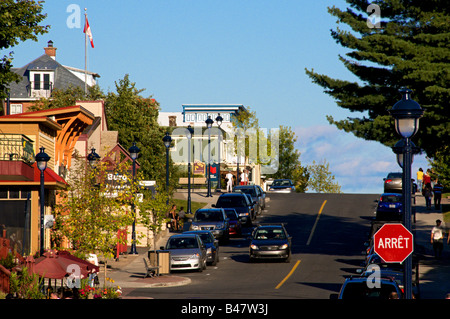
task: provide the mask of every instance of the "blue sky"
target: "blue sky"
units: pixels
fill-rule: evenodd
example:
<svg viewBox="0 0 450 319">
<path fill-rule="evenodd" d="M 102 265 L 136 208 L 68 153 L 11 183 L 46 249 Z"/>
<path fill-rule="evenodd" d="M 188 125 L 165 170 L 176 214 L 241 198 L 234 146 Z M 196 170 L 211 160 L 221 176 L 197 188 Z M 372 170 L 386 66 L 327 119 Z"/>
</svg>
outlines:
<svg viewBox="0 0 450 319">
<path fill-rule="evenodd" d="M 347 52 L 330 37 L 330 29 L 336 29 L 336 19 L 326 12 L 328 6 L 346 7 L 345 1 L 260 0 L 152 0 L 146 1 L 90 0 L 46 0 L 43 11 L 48 15 L 44 23 L 51 25 L 50 33 L 40 36 L 38 42 L 28 41 L 14 47 L 14 66 L 20 67 L 43 54 L 47 41 L 52 40 L 57 48 L 56 59 L 62 64 L 84 69 L 84 8 L 86 8 L 95 48 L 88 48 L 88 69 L 101 75 L 98 83 L 104 91 L 115 91 L 115 83 L 127 73 L 138 88 L 146 89 L 142 95 L 152 96 L 160 102 L 162 111 L 181 111 L 181 104 L 200 103 L 223 104 L 234 103 L 250 107 L 257 114 L 261 127 L 272 128 L 282 125 L 289 126 L 298 134 L 297 147 L 301 153 L 300 161 L 305 165 L 324 160 L 330 163 L 330 168 L 344 192 L 363 193 L 382 193 L 383 179 L 389 171 L 400 171 L 392 150 L 374 142 L 368 142 L 336 129 L 327 122 L 326 115 L 339 119 L 357 115 L 337 107 L 335 102 L 305 75 L 305 67 L 336 78 L 356 80 L 337 58 Z M 417 156 L 413 165 L 413 171 L 428 167 L 424 156 Z"/>
</svg>

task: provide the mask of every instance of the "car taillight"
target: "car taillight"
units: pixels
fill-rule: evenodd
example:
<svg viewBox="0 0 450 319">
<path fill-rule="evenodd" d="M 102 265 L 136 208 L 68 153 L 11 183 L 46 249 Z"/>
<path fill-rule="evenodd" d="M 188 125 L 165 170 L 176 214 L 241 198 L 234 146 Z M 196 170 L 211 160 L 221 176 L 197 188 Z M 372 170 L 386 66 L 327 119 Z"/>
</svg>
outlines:
<svg viewBox="0 0 450 319">
<path fill-rule="evenodd" d="M 391 183 L 392 181 L 392 179 L 388 179 L 384 182 L 387 183 Z"/>
</svg>

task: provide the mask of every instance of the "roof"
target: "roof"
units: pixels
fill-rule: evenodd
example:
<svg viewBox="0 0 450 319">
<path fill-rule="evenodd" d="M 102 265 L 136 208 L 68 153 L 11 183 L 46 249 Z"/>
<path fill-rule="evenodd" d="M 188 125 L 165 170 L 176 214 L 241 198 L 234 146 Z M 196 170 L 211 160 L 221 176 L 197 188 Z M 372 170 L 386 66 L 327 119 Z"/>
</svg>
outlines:
<svg viewBox="0 0 450 319">
<path fill-rule="evenodd" d="M 44 54 L 21 68 L 12 68 L 12 71 L 21 76 L 21 80 L 17 83 L 12 81 L 9 85 L 10 93 L 10 98 L 29 98 L 29 93 L 27 88 L 31 85 L 29 78 L 30 71 L 44 71 L 46 70 L 55 72 L 54 77 L 53 89 L 66 89 L 70 87 L 82 87 L 84 90 L 84 81 L 79 78 L 66 67 L 62 65 L 48 55 Z"/>
</svg>

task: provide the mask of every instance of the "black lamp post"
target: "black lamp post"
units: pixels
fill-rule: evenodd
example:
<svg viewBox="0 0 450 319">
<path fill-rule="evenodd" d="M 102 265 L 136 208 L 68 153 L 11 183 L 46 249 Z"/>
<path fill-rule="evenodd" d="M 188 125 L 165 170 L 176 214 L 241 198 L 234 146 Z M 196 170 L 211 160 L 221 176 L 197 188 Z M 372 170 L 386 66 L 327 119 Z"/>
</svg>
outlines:
<svg viewBox="0 0 450 319">
<path fill-rule="evenodd" d="M 423 111 L 419 104 L 410 98 L 411 90 L 403 87 L 399 92 L 402 94 L 402 99 L 395 104 L 389 112 L 395 120 L 395 128 L 397 132 L 403 139 L 403 162 L 402 166 L 403 170 L 403 177 L 402 182 L 404 203 L 403 208 L 404 214 L 404 218 L 403 222 L 405 227 L 411 232 L 411 173 L 412 153 L 413 151 L 411 139 L 418 130 L 419 124 L 419 119 L 423 116 Z M 412 256 L 410 255 L 406 260 L 404 264 L 404 279 L 405 299 L 412 299 Z M 393 150 L 398 152 L 398 148 Z"/>
<path fill-rule="evenodd" d="M 166 191 L 168 194 L 169 190 L 169 149 L 171 145 L 172 139 L 169 133 L 167 131 L 165 135 L 163 138 L 163 142 L 166 148 Z M 168 203 L 168 198 L 167 200 L 167 205 Z"/>
<path fill-rule="evenodd" d="M 133 215 L 134 213 L 134 218 L 132 226 L 132 241 L 130 254 L 138 254 L 136 248 L 136 229 L 135 231 L 136 225 L 136 212 L 134 202 L 134 198 L 133 200 L 132 205 Z M 139 154 L 140 150 L 137 146 L 135 142 L 133 142 L 133 144 L 129 149 L 130 157 L 132 158 L 133 162 L 133 170 L 132 174 L 133 178 L 133 185 L 135 181 L 136 169 L 136 160 Z"/>
<path fill-rule="evenodd" d="M 220 167 L 221 165 L 220 150 L 221 136 L 220 127 L 222 123 L 223 119 L 220 115 L 220 113 L 219 112 L 217 118 L 216 116 L 216 121 L 218 125 L 219 129 L 218 130 L 218 182 L 217 191 L 221 191 L 221 174 Z"/>
<path fill-rule="evenodd" d="M 87 157 L 88 162 L 92 168 L 95 168 L 99 159 L 100 159 L 100 156 L 95 152 L 95 148 L 93 148 L 92 147 L 90 155 L 89 153 Z"/>
<path fill-rule="evenodd" d="M 40 151 L 35 157 L 35 159 L 37 166 L 40 171 L 40 255 L 43 255 L 44 251 L 44 214 L 45 199 L 44 186 L 44 172 L 47 167 L 47 163 L 51 158 L 44 152 L 45 148 L 41 146 Z"/>
<path fill-rule="evenodd" d="M 194 131 L 189 124 L 186 130 L 186 135 L 188 142 L 188 196 L 187 213 L 190 214 L 191 214 L 191 187 L 190 183 L 191 167 L 191 141 Z"/>
<path fill-rule="evenodd" d="M 212 197 L 211 190 L 210 172 L 211 168 L 211 159 L 210 161 L 211 154 L 210 141 L 211 129 L 212 125 L 214 122 L 209 115 L 208 118 L 205 122 L 207 126 L 208 130 L 208 156 L 207 175 L 208 184 L 207 191 L 207 196 L 205 197 Z"/>
</svg>

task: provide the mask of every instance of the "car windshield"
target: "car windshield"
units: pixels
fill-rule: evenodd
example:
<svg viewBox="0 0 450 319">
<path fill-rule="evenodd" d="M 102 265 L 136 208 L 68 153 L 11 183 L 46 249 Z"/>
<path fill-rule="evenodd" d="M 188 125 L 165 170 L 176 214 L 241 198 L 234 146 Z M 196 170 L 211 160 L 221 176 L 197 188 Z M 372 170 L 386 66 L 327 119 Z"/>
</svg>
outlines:
<svg viewBox="0 0 450 319">
<path fill-rule="evenodd" d="M 285 234 L 281 228 L 274 228 L 272 229 L 258 229 L 255 234 L 253 239 L 262 240 L 267 240 L 282 239 L 286 239 L 286 238 Z"/>
<path fill-rule="evenodd" d="M 397 178 L 401 179 L 402 177 L 402 173 L 389 173 L 387 177 L 389 179 Z"/>
<path fill-rule="evenodd" d="M 181 249 L 198 248 L 198 244 L 197 240 L 193 237 L 179 237 L 177 238 L 170 238 L 167 244 L 167 249 Z"/>
<path fill-rule="evenodd" d="M 291 186 L 291 184 L 289 180 L 275 180 L 272 185 L 273 186 Z"/>
<path fill-rule="evenodd" d="M 218 211 L 206 210 L 204 211 L 197 211 L 194 217 L 194 222 L 215 221 L 223 221 L 223 215 L 221 211 Z"/>
<path fill-rule="evenodd" d="M 246 200 L 241 196 L 227 196 L 225 197 L 219 197 L 218 201 L 217 202 L 216 207 L 230 208 L 237 207 L 245 207 L 247 204 Z"/>
<path fill-rule="evenodd" d="M 381 197 L 381 202 L 392 203 L 401 203 L 402 201 L 402 200 L 401 196 L 389 195 L 385 195 Z"/>
<path fill-rule="evenodd" d="M 225 211 L 227 216 L 227 218 L 229 218 L 231 220 L 238 220 L 238 217 L 235 211 Z"/>
<path fill-rule="evenodd" d="M 205 233 L 201 233 L 199 234 L 198 234 L 202 240 L 204 244 L 208 243 L 212 243 L 214 242 L 211 236 L 210 235 L 210 234 Z"/>
<path fill-rule="evenodd" d="M 250 194 L 251 196 L 256 197 L 256 192 L 254 188 L 236 188 L 236 191 L 241 192 L 246 194 Z"/>
</svg>

